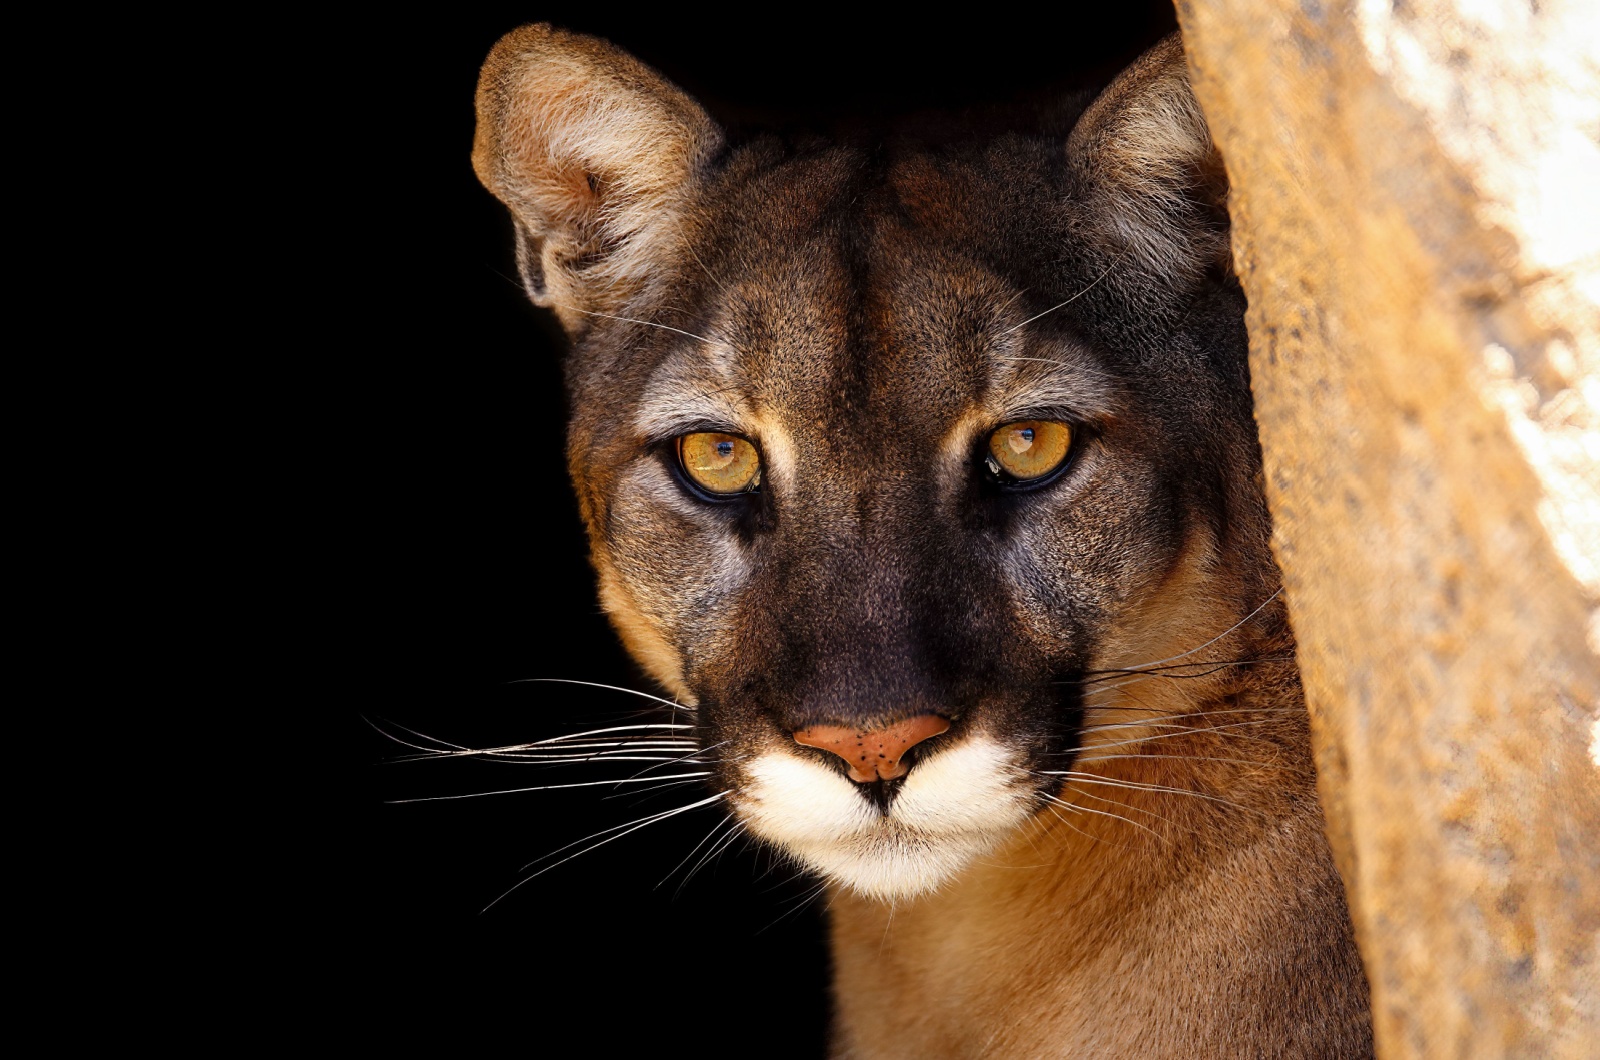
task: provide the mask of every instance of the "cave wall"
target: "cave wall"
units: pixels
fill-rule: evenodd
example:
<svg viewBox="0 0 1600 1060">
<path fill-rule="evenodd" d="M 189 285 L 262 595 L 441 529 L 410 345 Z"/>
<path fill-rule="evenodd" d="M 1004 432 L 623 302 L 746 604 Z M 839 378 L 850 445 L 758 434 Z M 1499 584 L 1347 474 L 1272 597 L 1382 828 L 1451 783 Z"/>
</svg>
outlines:
<svg viewBox="0 0 1600 1060">
<path fill-rule="evenodd" d="M 1250 301 L 1251 364 L 1278 558 L 1285 575 L 1314 728 L 1322 795 L 1373 990 L 1380 1056 L 1600 1056 L 1600 610 L 1600 4 L 1435 0 L 1389 3 L 1300 0 L 1180 0 L 1178 10 L 1196 91 L 1230 173 L 1235 264 Z"/>
</svg>

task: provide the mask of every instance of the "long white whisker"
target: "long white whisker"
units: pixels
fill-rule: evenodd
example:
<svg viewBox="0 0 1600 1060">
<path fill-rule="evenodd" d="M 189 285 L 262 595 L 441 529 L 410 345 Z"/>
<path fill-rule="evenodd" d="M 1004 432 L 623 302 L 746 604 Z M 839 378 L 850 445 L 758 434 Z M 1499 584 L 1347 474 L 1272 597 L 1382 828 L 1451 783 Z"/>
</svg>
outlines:
<svg viewBox="0 0 1600 1060">
<path fill-rule="evenodd" d="M 552 751 L 570 751 L 581 748 L 627 748 L 637 751 L 653 748 L 687 748 L 697 742 L 690 737 L 639 737 L 632 740 L 568 740 L 541 746 Z M 490 754 L 523 754 L 523 751 L 490 751 Z M 539 751 L 530 751 L 531 755 Z"/>
<path fill-rule="evenodd" d="M 1091 757 L 1077 759 L 1078 764 L 1088 764 L 1101 761 L 1125 759 L 1166 759 L 1184 761 L 1201 761 L 1243 765 L 1274 769 L 1308 776 L 1312 775 L 1307 771 L 1261 759 L 1245 759 L 1199 756 L 1126 753 Z"/>
<path fill-rule="evenodd" d="M 507 684 L 528 683 L 562 683 L 621 692 L 648 699 L 669 707 L 693 712 L 695 708 L 658 696 L 627 687 L 583 680 L 554 678 L 525 678 L 512 680 Z M 675 727 L 692 728 L 692 725 L 679 723 Z"/>
<path fill-rule="evenodd" d="M 673 728 L 693 726 L 676 726 L 665 723 L 652 723 L 648 725 L 622 726 L 564 735 L 540 741 L 486 748 L 467 748 L 456 745 L 457 750 L 444 751 L 407 744 L 425 752 L 423 756 L 403 756 L 393 761 L 440 760 L 455 757 L 535 757 L 529 752 L 548 753 L 559 753 L 576 748 L 600 747 L 607 746 L 599 741 L 576 742 L 585 737 L 644 728 Z M 629 747 L 646 750 L 656 747 L 675 749 L 695 744 L 692 738 L 673 736 L 642 736 L 615 741 L 615 747 Z"/>
<path fill-rule="evenodd" d="M 440 745 L 444 748 L 455 750 L 461 749 L 461 745 L 452 743 L 419 731 L 391 720 L 385 723 L 423 740 L 427 740 Z M 381 734 L 388 738 L 405 746 L 415 747 L 419 750 L 436 752 L 440 749 L 423 747 L 399 739 L 378 725 L 373 720 L 362 715 L 363 720 Z"/>
<path fill-rule="evenodd" d="M 657 756 L 626 754 L 615 752 L 597 752 L 588 754 L 535 756 L 520 756 L 490 759 L 505 764 L 538 764 L 552 765 L 586 763 L 639 762 L 664 763 L 668 764 L 685 760 L 677 756 Z"/>
<path fill-rule="evenodd" d="M 1207 660 L 1158 666 L 1150 665 L 1146 670 L 1122 669 L 1109 669 L 1083 672 L 1087 675 L 1083 680 L 1072 682 L 1060 682 L 1064 684 L 1092 685 L 1122 677 L 1137 675 L 1152 676 L 1162 676 L 1174 679 L 1184 679 L 1204 676 L 1221 669 L 1231 667 L 1295 662 L 1295 656 L 1289 655 L 1226 660 Z M 1193 669 L 1200 667 L 1211 668 L 1199 674 L 1161 674 L 1156 671 Z"/>
<path fill-rule="evenodd" d="M 1131 667 L 1123 668 L 1133 671 L 1147 671 L 1154 667 L 1176 661 L 1194 654 L 1213 644 L 1241 628 L 1283 592 L 1281 586 L 1245 616 L 1226 630 L 1207 641 L 1186 651 L 1170 657 Z"/>
<path fill-rule="evenodd" d="M 404 739 L 384 729 L 371 719 L 362 714 L 362 720 L 387 739 L 402 746 L 412 748 L 422 754 L 398 756 L 387 761 L 403 761 L 446 756 L 457 752 L 453 750 L 444 750 L 415 743 Z M 454 745 L 408 728 L 397 723 L 389 722 L 395 726 L 420 738 L 442 744 L 447 748 L 459 748 L 459 745 Z"/>
<path fill-rule="evenodd" d="M 1146 681 L 1156 679 L 1152 677 L 1142 678 L 1135 677 L 1126 679 L 1113 685 L 1107 685 L 1088 690 L 1082 695 L 1081 702 L 1084 707 L 1090 709 L 1106 708 L 1115 702 L 1115 698 L 1111 694 L 1125 687 L 1141 684 Z"/>
<path fill-rule="evenodd" d="M 694 783 L 694 780 L 649 777 L 627 779 L 627 783 L 642 783 L 660 781 L 649 787 L 632 790 L 625 792 L 619 792 L 603 797 L 607 800 L 622 798 L 626 796 L 643 796 L 673 787 Z M 700 777 L 713 775 L 709 772 L 701 774 L 687 774 L 682 776 L 691 777 Z"/>
<path fill-rule="evenodd" d="M 731 742 L 731 740 L 725 740 L 703 748 L 697 747 L 674 761 L 700 761 L 697 756 L 710 752 Z M 660 766 L 651 766 L 639 771 L 638 775 L 642 775 Z"/>
<path fill-rule="evenodd" d="M 608 742 L 577 742 L 557 744 L 529 750 L 487 752 L 503 757 L 531 758 L 552 754 L 576 754 L 580 752 L 608 753 L 618 750 L 637 752 L 644 751 L 658 751 L 667 752 L 696 747 L 695 741 L 667 738 Z"/>
<path fill-rule="evenodd" d="M 1155 725 L 1161 728 L 1174 728 L 1178 731 L 1159 733 L 1154 735 L 1137 737 L 1131 739 L 1086 745 L 1081 745 L 1070 752 L 1093 752 L 1109 748 L 1132 745 L 1188 735 L 1221 733 L 1225 731 L 1249 726 L 1266 724 L 1265 720 L 1253 722 L 1238 722 L 1225 725 L 1194 728 L 1173 726 Z M 1230 738 L 1236 738 L 1271 743 L 1249 734 L 1227 731 L 1226 735 Z"/>
<path fill-rule="evenodd" d="M 532 748 L 519 745 L 513 748 L 467 749 L 457 752 L 438 752 L 425 760 L 434 760 L 475 755 L 505 759 L 535 760 L 544 757 L 577 756 L 584 754 L 607 754 L 616 751 L 644 752 L 655 751 L 669 752 L 697 746 L 692 740 L 645 739 L 634 741 L 565 743 Z M 416 756 L 407 756 L 414 760 L 423 760 Z"/>
<path fill-rule="evenodd" d="M 695 726 L 675 723 L 648 723 L 642 724 L 610 727 L 574 733 L 513 747 L 506 749 L 517 750 L 550 745 L 585 737 L 624 731 L 643 729 L 676 729 L 691 728 Z"/>
<path fill-rule="evenodd" d="M 1117 814 L 1066 802 L 1052 795 L 1047 794 L 1044 796 L 1052 801 L 1077 811 L 1105 816 L 1122 821 L 1146 832 L 1160 840 L 1165 841 L 1164 837 L 1142 824 Z"/>
<path fill-rule="evenodd" d="M 1106 278 L 1109 274 L 1121 261 L 1126 252 L 1111 262 L 1103 272 L 1092 282 L 1077 293 L 1066 300 L 1013 326 L 1000 333 L 1002 337 L 1020 328 L 1062 308 L 1086 294 Z"/>
<path fill-rule="evenodd" d="M 710 848 L 685 876 L 679 887 L 678 894 L 686 886 L 693 877 L 703 866 L 712 861 L 736 839 L 745 829 L 744 822 L 735 821 L 735 826 L 724 838 Z"/>
<path fill-rule="evenodd" d="M 440 801 L 449 801 L 499 795 L 607 785 L 615 786 L 623 784 L 699 778 L 711 775 L 710 771 L 676 775 L 665 777 L 631 778 L 548 785 L 454 795 L 391 800 L 387 800 L 389 804 L 401 804 Z"/>
<path fill-rule="evenodd" d="M 1156 728 L 1178 728 L 1177 722 L 1203 716 L 1219 716 L 1235 714 L 1255 715 L 1261 712 L 1253 708 L 1240 708 L 1224 710 L 1188 713 L 1165 713 L 1156 717 L 1135 719 L 1128 721 L 1098 723 L 1084 727 L 1082 731 L 1086 733 L 1131 728 L 1147 727 Z M 1222 725 L 1208 726 L 1185 726 L 1186 730 L 1199 732 L 1223 729 L 1242 724 L 1241 722 L 1230 722 Z"/>
<path fill-rule="evenodd" d="M 557 303 L 549 303 L 565 309 L 585 315 L 654 327 L 681 335 L 699 341 L 708 345 L 718 345 L 714 341 L 702 336 L 665 325 L 646 320 L 586 310 L 573 306 Z"/>
<path fill-rule="evenodd" d="M 488 904 L 479 912 L 485 912 L 531 880 L 573 859 L 647 826 L 718 801 L 730 793 L 732 789 L 728 789 L 706 799 L 634 822 L 593 834 L 589 839 L 611 832 L 618 833 L 541 869 L 525 877 Z M 548 858 L 588 840 L 577 840 L 544 857 Z M 538 863 L 537 859 L 525 868 Z"/>
<path fill-rule="evenodd" d="M 671 763 L 688 759 L 685 755 L 663 754 L 644 754 L 619 751 L 601 751 L 566 755 L 522 755 L 498 757 L 485 760 L 497 764 L 520 765 L 543 765 L 552 766 L 570 764 L 618 762 L 634 762 Z"/>
<path fill-rule="evenodd" d="M 712 282 L 724 293 L 728 293 L 728 287 L 708 268 L 695 251 L 691 241 L 683 233 L 680 226 L 677 233 L 681 247 L 685 250 Z"/>
<path fill-rule="evenodd" d="M 599 830 L 589 835 L 573 841 L 523 865 L 518 871 L 525 871 L 572 847 L 633 826 L 653 820 L 662 814 L 655 814 Z"/>
<path fill-rule="evenodd" d="M 1142 712 L 1167 718 L 1194 718 L 1212 716 L 1227 713 L 1247 713 L 1264 715 L 1279 714 L 1304 714 L 1304 708 L 1299 706 L 1291 707 L 1271 707 L 1258 705 L 1249 707 L 1212 710 L 1196 710 L 1192 711 L 1176 710 L 1170 707 L 1153 707 L 1122 704 L 1115 707 L 1096 707 L 1095 710 L 1114 711 L 1119 713 Z"/>
<path fill-rule="evenodd" d="M 653 889 L 659 889 L 703 847 L 727 825 L 735 823 L 735 819 L 731 817 L 715 824 L 711 830 L 686 854 L 684 858 L 657 883 Z"/>
<path fill-rule="evenodd" d="M 1053 816 L 1079 835 L 1093 842 L 1109 842 L 1101 838 L 1094 836 L 1082 830 L 1061 814 L 1059 807 L 1064 807 L 1074 812 L 1078 811 L 1079 807 L 1064 803 L 1059 800 L 1047 795 L 1041 796 L 1049 802 L 1057 804 L 1046 807 Z M 1119 846 L 1116 844 L 1109 844 L 1113 846 Z"/>
<path fill-rule="evenodd" d="M 827 882 L 823 881 L 803 894 L 784 912 L 771 922 L 754 933 L 758 936 L 797 913 L 811 904 L 826 891 Z"/>
<path fill-rule="evenodd" d="M 1129 789 L 1191 796 L 1222 804 L 1243 811 L 1265 816 L 1263 812 L 1227 799 L 1188 789 L 1131 781 L 1115 780 L 1077 771 L 1041 771 L 1044 775 L 1069 777 L 1081 784 L 1096 784 Z"/>
<path fill-rule="evenodd" d="M 1180 828 L 1192 834 L 1197 834 L 1194 830 L 1180 825 L 1165 816 L 1147 808 L 1112 799 L 1083 790 L 1077 789 L 1075 793 L 1109 805 L 1117 806 L 1131 811 L 1144 813 L 1167 825 Z"/>
<path fill-rule="evenodd" d="M 461 752 L 442 750 L 421 745 L 402 739 L 392 734 L 384 732 L 386 738 L 404 747 L 411 748 L 420 753 L 416 754 L 398 755 L 384 760 L 388 762 L 402 762 L 439 759 L 455 756 Z"/>
<path fill-rule="evenodd" d="M 1293 662 L 1293 658 L 1287 659 L 1253 660 L 1225 662 L 1200 661 L 1172 666 L 1155 667 L 1148 673 L 1129 670 L 1107 671 L 1107 676 L 1081 681 L 1079 685 L 1098 685 L 1082 693 L 1085 704 L 1092 697 L 1130 686 L 1157 679 L 1182 680 L 1203 678 L 1227 667 L 1241 665 L 1253 665 L 1259 662 Z M 1179 674 L 1158 672 L 1153 671 L 1186 668 L 1210 667 L 1199 672 Z"/>
</svg>

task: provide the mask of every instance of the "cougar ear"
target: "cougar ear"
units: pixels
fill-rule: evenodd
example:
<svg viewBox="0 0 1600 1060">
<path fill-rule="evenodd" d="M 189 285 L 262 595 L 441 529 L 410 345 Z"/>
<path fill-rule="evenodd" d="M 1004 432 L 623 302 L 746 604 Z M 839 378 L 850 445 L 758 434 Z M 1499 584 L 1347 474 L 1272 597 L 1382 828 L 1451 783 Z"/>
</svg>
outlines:
<svg viewBox="0 0 1600 1060">
<path fill-rule="evenodd" d="M 1191 90 L 1181 38 L 1175 33 L 1158 43 L 1119 76 L 1082 115 L 1068 138 L 1067 153 L 1084 209 L 1081 227 L 1106 259 L 1105 266 L 1149 292 L 1151 283 L 1170 297 L 1187 293 L 1211 266 L 1229 264 L 1226 174 L 1203 115 Z"/>
<path fill-rule="evenodd" d="M 719 129 L 692 99 L 640 62 L 606 42 L 539 24 L 514 29 L 495 45 L 481 71 L 477 95 L 477 125 L 472 164 L 482 183 L 511 210 L 517 235 L 517 260 L 526 289 L 535 303 L 554 308 L 570 335 L 581 333 L 595 314 L 615 313 L 642 289 L 663 257 L 671 255 L 678 236 L 678 219 L 697 177 L 723 142 Z"/>
</svg>

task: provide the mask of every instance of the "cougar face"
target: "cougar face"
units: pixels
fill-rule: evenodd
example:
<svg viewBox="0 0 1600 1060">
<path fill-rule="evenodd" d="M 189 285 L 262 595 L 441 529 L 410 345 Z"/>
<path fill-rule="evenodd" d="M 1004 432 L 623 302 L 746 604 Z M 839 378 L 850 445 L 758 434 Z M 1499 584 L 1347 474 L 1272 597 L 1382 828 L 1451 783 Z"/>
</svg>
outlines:
<svg viewBox="0 0 1600 1060">
<path fill-rule="evenodd" d="M 1069 136 L 1010 134 L 964 146 L 858 146 L 764 140 L 732 149 L 692 102 L 630 58 L 600 42 L 531 26 L 498 45 L 480 89 L 479 175 L 513 208 L 528 293 L 559 313 L 572 336 L 569 462 L 587 523 L 603 603 L 634 655 L 693 715 L 716 788 L 748 829 L 839 884 L 871 897 L 902 900 L 934 889 L 1045 810 L 1077 754 L 1149 731 L 1166 704 L 1084 694 L 1085 675 L 1175 657 L 1252 616 L 1275 590 L 1260 492 L 1248 487 L 1259 467 L 1248 401 L 1241 296 L 1223 268 L 1209 140 L 1188 96 L 1175 41 L 1152 53 L 1078 118 Z"/>
</svg>

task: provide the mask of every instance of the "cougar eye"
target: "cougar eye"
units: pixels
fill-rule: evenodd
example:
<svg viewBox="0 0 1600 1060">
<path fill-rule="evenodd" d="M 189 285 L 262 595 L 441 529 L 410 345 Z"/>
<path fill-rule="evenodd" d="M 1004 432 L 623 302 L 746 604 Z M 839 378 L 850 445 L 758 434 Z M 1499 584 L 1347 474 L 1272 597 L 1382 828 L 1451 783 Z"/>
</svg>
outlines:
<svg viewBox="0 0 1600 1060">
<path fill-rule="evenodd" d="M 1053 421 L 1025 420 L 1004 425 L 990 434 L 985 462 L 992 474 L 1020 482 L 1038 481 L 1061 467 L 1071 447 L 1072 429 L 1065 424 Z"/>
<path fill-rule="evenodd" d="M 713 494 L 728 495 L 754 491 L 759 484 L 761 475 L 760 458 L 755 446 L 746 439 L 731 434 L 704 432 L 681 436 L 677 441 L 679 462 L 684 472 L 696 485 Z"/>
</svg>

